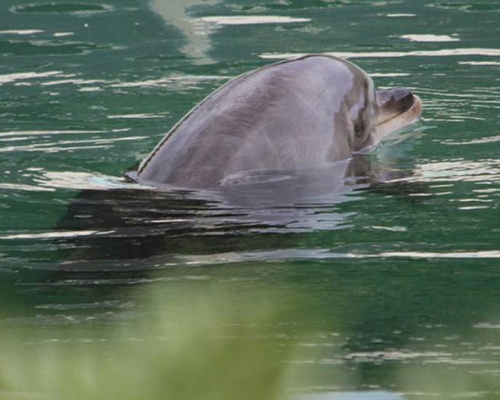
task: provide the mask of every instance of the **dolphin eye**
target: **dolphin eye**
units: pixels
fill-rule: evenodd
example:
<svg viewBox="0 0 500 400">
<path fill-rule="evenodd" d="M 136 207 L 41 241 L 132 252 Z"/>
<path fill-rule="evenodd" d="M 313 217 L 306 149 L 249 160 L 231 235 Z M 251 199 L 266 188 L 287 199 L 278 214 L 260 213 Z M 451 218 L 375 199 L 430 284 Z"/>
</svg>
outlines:
<svg viewBox="0 0 500 400">
<path fill-rule="evenodd" d="M 365 124 L 362 118 L 360 118 L 356 120 L 354 124 L 354 132 L 356 136 L 358 136 L 364 133 L 365 125 Z"/>
</svg>

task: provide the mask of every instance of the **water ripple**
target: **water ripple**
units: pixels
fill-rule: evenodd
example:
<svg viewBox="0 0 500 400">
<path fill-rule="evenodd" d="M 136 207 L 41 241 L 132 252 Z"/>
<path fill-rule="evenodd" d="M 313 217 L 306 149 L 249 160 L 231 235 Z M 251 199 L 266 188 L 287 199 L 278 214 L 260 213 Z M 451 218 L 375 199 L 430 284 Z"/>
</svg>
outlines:
<svg viewBox="0 0 500 400">
<path fill-rule="evenodd" d="M 89 14 L 110 11 L 114 8 L 108 5 L 82 3 L 44 3 L 40 4 L 31 4 L 12 7 L 11 11 L 15 13 L 59 13 L 82 14 Z"/>
<path fill-rule="evenodd" d="M 211 23 L 218 25 L 244 25 L 267 24 L 280 24 L 284 23 L 286 24 L 290 23 L 307 22 L 312 20 L 309 18 L 300 18 L 284 16 L 270 16 L 260 15 L 258 16 L 216 16 L 204 17 L 200 18 L 201 21 Z"/>
<path fill-rule="evenodd" d="M 461 40 L 459 38 L 446 35 L 421 34 L 406 34 L 401 36 L 401 38 L 411 40 L 409 41 L 422 42 L 452 42 Z"/>
<path fill-rule="evenodd" d="M 309 250 L 293 249 L 291 248 L 273 251 L 263 251 L 230 253 L 226 253 L 198 256 L 177 256 L 176 258 L 181 265 L 184 263 L 190 266 L 199 266 L 243 262 L 250 261 L 273 262 L 291 260 L 321 260 L 323 261 L 345 259 L 343 260 L 362 259 L 400 258 L 405 259 L 500 259 L 500 251 L 454 252 L 422 252 L 416 251 L 394 252 L 366 253 L 341 253 L 333 252 L 327 249 L 313 249 Z"/>
<path fill-rule="evenodd" d="M 492 48 L 456 48 L 454 49 L 426 50 L 408 51 L 404 52 L 396 51 L 372 52 L 325 52 L 320 54 L 322 54 L 344 58 L 387 58 L 410 57 L 439 57 L 462 56 L 487 56 L 496 57 L 500 56 L 500 49 Z M 259 58 L 268 59 L 291 59 L 307 55 L 307 53 L 262 53 Z"/>
<path fill-rule="evenodd" d="M 424 164 L 419 167 L 421 169 L 424 180 L 431 182 L 438 181 L 468 181 L 473 182 L 488 181 L 486 182 L 500 181 L 500 160 L 488 159 L 489 160 L 475 161 L 460 160 L 454 161 L 445 161 L 441 162 Z"/>
<path fill-rule="evenodd" d="M 30 79 L 43 78 L 60 75 L 63 71 L 49 71 L 45 72 L 34 72 L 12 73 L 0 75 L 0 85 L 7 83 L 17 82 L 15 81 Z"/>
<path fill-rule="evenodd" d="M 35 29 L 19 29 L 17 30 L 0 30 L 0 34 L 4 34 L 11 35 L 11 34 L 16 35 L 33 35 L 45 32 L 43 30 Z"/>
</svg>

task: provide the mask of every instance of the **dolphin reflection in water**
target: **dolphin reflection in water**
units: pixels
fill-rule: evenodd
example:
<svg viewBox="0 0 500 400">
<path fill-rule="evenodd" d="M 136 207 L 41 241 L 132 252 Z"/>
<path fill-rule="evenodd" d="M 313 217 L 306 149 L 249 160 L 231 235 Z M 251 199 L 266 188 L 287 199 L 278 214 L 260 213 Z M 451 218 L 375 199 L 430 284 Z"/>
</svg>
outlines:
<svg viewBox="0 0 500 400">
<path fill-rule="evenodd" d="M 167 253 L 211 254 L 223 252 L 287 247 L 287 234 L 323 229 L 332 230 L 340 226 L 347 216 L 336 209 L 334 205 L 351 198 L 353 189 L 369 185 L 370 161 L 364 154 L 387 135 L 419 120 L 422 109 L 421 100 L 407 89 L 399 88 L 375 91 L 371 77 L 352 63 L 330 56 L 312 55 L 266 66 L 233 79 L 207 97 L 178 122 L 137 169 L 126 173 L 126 179 L 133 183 L 121 189 L 83 191 L 73 202 L 59 225 L 60 229 L 89 230 L 94 233 L 75 240 L 69 249 L 78 249 L 70 259 L 139 259 Z M 281 233 L 271 239 L 265 233 Z"/>
</svg>

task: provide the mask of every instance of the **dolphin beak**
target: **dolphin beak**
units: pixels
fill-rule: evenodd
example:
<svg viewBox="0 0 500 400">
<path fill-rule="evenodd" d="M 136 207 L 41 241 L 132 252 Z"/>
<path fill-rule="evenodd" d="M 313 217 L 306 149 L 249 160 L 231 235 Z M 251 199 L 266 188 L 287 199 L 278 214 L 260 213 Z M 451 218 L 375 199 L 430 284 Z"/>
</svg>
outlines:
<svg viewBox="0 0 500 400">
<path fill-rule="evenodd" d="M 394 119 L 397 119 L 402 126 L 410 124 L 417 121 L 420 117 L 422 113 L 422 102 L 419 97 L 413 94 L 410 90 L 403 88 L 394 88 L 387 90 L 379 90 L 376 94 L 376 100 L 378 108 L 378 114 L 376 122 L 377 126 L 385 124 Z"/>
<path fill-rule="evenodd" d="M 413 123 L 421 119 L 421 117 L 423 110 L 423 104 L 421 100 L 417 95 L 413 95 L 414 99 L 414 103 L 408 111 L 409 113 L 413 113 L 414 115 L 414 119 Z"/>
<path fill-rule="evenodd" d="M 422 114 L 423 108 L 422 102 L 420 98 L 407 89 L 399 88 L 384 90 L 377 91 L 376 95 L 378 114 L 375 122 L 376 130 L 376 135 L 379 140 L 391 133 L 399 130 L 420 120 Z"/>
</svg>

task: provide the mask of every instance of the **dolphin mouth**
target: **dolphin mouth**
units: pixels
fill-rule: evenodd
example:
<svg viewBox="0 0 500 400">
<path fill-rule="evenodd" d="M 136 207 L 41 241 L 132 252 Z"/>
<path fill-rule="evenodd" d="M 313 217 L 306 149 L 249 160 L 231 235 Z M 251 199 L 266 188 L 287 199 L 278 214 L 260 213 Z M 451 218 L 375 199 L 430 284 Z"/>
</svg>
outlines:
<svg viewBox="0 0 500 400">
<path fill-rule="evenodd" d="M 423 104 L 419 96 L 415 95 L 413 95 L 414 99 L 414 101 L 412 105 L 405 113 L 413 115 L 413 119 L 410 123 L 416 122 L 422 119 L 421 118 L 421 117 L 423 109 Z"/>
</svg>

